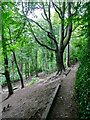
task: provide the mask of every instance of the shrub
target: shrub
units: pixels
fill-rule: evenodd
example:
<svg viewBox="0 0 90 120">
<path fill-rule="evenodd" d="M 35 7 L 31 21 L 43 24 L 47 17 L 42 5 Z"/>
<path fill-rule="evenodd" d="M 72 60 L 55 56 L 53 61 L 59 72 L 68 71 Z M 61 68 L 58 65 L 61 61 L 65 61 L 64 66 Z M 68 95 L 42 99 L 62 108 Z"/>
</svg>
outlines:
<svg viewBox="0 0 90 120">
<path fill-rule="evenodd" d="M 74 97 L 75 95 L 75 100 L 77 104 L 78 108 L 78 115 L 79 115 L 81 119 L 89 119 L 90 117 L 90 100 L 89 95 L 90 89 L 89 85 L 90 81 L 90 77 L 89 74 L 90 76 L 89 65 L 89 58 L 88 53 L 89 52 L 85 53 L 84 52 L 83 57 L 80 58 L 80 61 L 78 70 L 76 74 L 76 82 L 75 89 L 75 93 Z"/>
</svg>

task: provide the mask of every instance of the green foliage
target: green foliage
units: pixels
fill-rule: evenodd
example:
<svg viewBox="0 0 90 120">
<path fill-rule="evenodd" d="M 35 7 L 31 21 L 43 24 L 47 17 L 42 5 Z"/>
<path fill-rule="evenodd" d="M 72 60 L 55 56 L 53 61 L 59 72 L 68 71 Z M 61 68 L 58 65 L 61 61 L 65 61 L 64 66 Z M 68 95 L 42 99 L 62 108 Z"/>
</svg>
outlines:
<svg viewBox="0 0 90 120">
<path fill-rule="evenodd" d="M 81 32 L 84 33 L 84 36 L 82 36 L 82 38 L 84 37 L 84 41 L 83 39 L 82 44 L 79 46 L 83 49 L 78 52 L 80 53 L 78 58 L 79 60 L 79 66 L 76 76 L 75 94 L 74 95 L 78 108 L 78 114 L 81 119 L 90 119 L 90 96 L 89 98 L 90 90 L 90 69 L 89 71 L 90 67 L 90 52 L 89 45 L 88 45 L 90 40 L 90 36 L 89 32 L 90 32 L 88 28 L 89 28 L 89 22 L 88 20 L 88 25 L 86 25 L 84 29 L 83 30 L 83 26 L 81 30 L 83 31 Z M 88 9 L 84 9 L 86 10 L 82 17 L 83 24 L 87 24 L 87 20 L 85 19 L 89 16 Z M 88 4 L 84 4 L 84 7 L 87 8 L 88 8 L 88 5 L 90 5 L 90 1 Z M 87 14 L 88 12 L 87 17 L 86 16 L 86 12 Z"/>
<path fill-rule="evenodd" d="M 90 75 L 89 77 L 90 73 L 90 72 L 88 68 L 89 63 L 87 53 L 85 56 L 84 54 L 84 58 L 83 56 L 81 60 L 80 62 L 81 62 L 76 75 L 76 79 L 75 92 L 75 99 L 77 103 L 79 111 L 78 109 L 78 112 L 79 116 L 84 119 L 88 119 L 87 118 L 89 119 L 90 110 L 89 112 L 90 108 L 90 101 L 89 94 L 90 90 L 89 92 L 90 88 L 90 85 L 89 87 L 90 81 Z"/>
<path fill-rule="evenodd" d="M 20 78 L 18 74 L 16 73 L 15 72 L 14 79 L 15 82 L 20 80 Z M 13 82 L 12 75 L 11 77 L 11 82 Z"/>
<path fill-rule="evenodd" d="M 28 83 L 24 85 L 27 86 L 34 84 L 38 79 L 38 77 L 36 77 L 31 79 L 33 80 Z"/>
<path fill-rule="evenodd" d="M 7 85 L 7 82 L 4 76 L 2 77 L 1 78 L 0 85 L 5 86 Z M 18 74 L 16 73 L 14 76 L 14 82 L 16 82 L 20 80 L 20 78 Z M 10 79 L 11 77 L 11 83 L 13 83 L 13 80 L 11 75 Z"/>
<path fill-rule="evenodd" d="M 0 85 L 4 86 L 8 84 L 7 83 L 5 77 L 1 77 Z"/>
</svg>

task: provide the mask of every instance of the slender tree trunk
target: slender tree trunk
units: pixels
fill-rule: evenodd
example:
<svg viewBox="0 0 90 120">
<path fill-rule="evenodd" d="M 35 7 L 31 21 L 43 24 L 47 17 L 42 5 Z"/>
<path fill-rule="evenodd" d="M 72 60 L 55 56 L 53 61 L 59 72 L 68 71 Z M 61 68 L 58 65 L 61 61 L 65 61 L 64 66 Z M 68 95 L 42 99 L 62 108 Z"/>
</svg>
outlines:
<svg viewBox="0 0 90 120">
<path fill-rule="evenodd" d="M 66 53 L 66 68 L 70 67 L 69 64 L 69 45 L 68 43 L 66 50 L 67 48 Z"/>
<path fill-rule="evenodd" d="M 35 70 L 34 62 L 33 57 L 31 54 L 31 63 L 33 67 L 33 70 Z"/>
<path fill-rule="evenodd" d="M 28 59 L 28 78 L 30 74 L 30 67 L 29 60 L 29 56 Z"/>
<path fill-rule="evenodd" d="M 13 86 L 15 86 L 14 77 L 14 58 L 12 56 L 12 74 Z"/>
<path fill-rule="evenodd" d="M 25 79 L 27 79 L 27 61 L 25 59 Z"/>
<path fill-rule="evenodd" d="M 13 91 L 11 83 L 10 78 L 9 70 L 8 63 L 7 51 L 4 38 L 3 39 L 3 34 L 2 37 L 2 45 L 3 49 L 4 61 L 5 74 L 5 78 L 6 78 L 8 88 L 9 96 L 13 94 Z M 3 32 L 2 31 L 2 33 L 3 33 Z"/>
<path fill-rule="evenodd" d="M 20 59 L 21 63 L 20 61 L 20 69 L 22 76 L 23 74 L 23 57 L 21 56 Z M 22 52 L 22 48 L 21 51 L 20 49 L 22 55 L 23 50 Z"/>
<path fill-rule="evenodd" d="M 21 56 L 21 59 L 20 70 L 23 76 L 23 58 Z"/>
<path fill-rule="evenodd" d="M 23 78 L 18 65 L 17 63 L 16 56 L 14 51 L 12 51 L 13 53 L 14 60 L 18 71 L 19 77 L 20 75 L 21 83 L 21 88 L 24 88 Z"/>
<path fill-rule="evenodd" d="M 26 58 L 25 63 L 25 78 L 27 79 L 29 76 L 29 57 L 28 60 Z"/>
<path fill-rule="evenodd" d="M 42 66 L 42 73 L 44 70 L 44 51 L 42 47 L 42 62 L 41 60 Z"/>
<path fill-rule="evenodd" d="M 53 58 L 53 52 L 51 52 L 51 56 L 50 60 L 51 64 L 51 68 L 53 69 L 53 64 L 52 66 Z"/>
<path fill-rule="evenodd" d="M 13 91 L 10 79 L 10 77 L 8 65 L 8 60 L 6 52 L 5 54 L 6 54 L 4 58 L 5 68 L 5 75 L 7 82 L 9 92 L 9 96 L 13 94 Z"/>
<path fill-rule="evenodd" d="M 47 50 L 46 48 L 45 56 L 46 60 L 45 64 L 46 70 L 46 74 L 47 72 Z"/>
<path fill-rule="evenodd" d="M 35 62 L 36 66 L 35 64 L 35 69 L 36 77 L 38 77 L 37 65 L 37 50 L 36 52 L 35 58 Z"/>
</svg>

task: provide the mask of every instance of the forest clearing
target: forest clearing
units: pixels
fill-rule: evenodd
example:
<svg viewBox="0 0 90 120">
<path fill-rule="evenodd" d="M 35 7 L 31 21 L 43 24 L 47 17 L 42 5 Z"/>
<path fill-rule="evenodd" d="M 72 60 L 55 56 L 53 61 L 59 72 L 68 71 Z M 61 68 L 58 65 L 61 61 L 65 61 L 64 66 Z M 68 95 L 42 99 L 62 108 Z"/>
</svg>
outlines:
<svg viewBox="0 0 90 120">
<path fill-rule="evenodd" d="M 0 119 L 27 119 L 46 119 L 44 120 L 53 119 L 90 119 L 90 99 L 89 95 L 90 89 L 89 82 L 90 84 L 90 21 L 90 0 L 81 1 L 75 0 L 76 1 L 66 0 L 47 0 L 37 1 L 29 0 L 25 1 L 19 0 L 9 1 L 5 1 L 1 0 L 0 3 L 0 18 L 1 16 L 0 23 Z"/>
</svg>

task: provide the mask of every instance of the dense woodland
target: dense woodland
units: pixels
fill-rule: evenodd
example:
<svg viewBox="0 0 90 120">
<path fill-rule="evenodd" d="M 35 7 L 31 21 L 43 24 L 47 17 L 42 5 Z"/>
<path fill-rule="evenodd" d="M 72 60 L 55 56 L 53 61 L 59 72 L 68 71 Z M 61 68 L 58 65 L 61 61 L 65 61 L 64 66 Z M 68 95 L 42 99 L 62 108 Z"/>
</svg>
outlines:
<svg viewBox="0 0 90 120">
<path fill-rule="evenodd" d="M 50 2 L 14 2 L 2 2 L 0 8 L 1 6 L 2 11 L 1 12 L 2 19 L 1 24 L 2 24 L 1 28 L 2 34 L 1 32 L 0 45 L 0 84 L 3 86 L 7 85 L 8 86 L 9 96 L 13 94 L 13 90 L 14 84 L 17 81 L 21 81 L 21 88 L 25 88 L 23 80 L 24 81 L 30 76 L 35 75 L 37 78 L 39 73 L 45 75 L 55 71 L 57 71 L 56 75 L 58 75 L 65 74 L 69 67 L 73 65 L 77 62 L 79 62 L 79 67 L 76 76 L 75 95 L 74 93 L 75 100 L 78 106 L 79 111 L 78 113 L 80 117 L 84 119 L 88 119 L 89 117 L 90 104 L 89 95 L 89 89 L 90 73 L 89 69 L 90 51 L 90 2 L 55 2 Z"/>
</svg>

